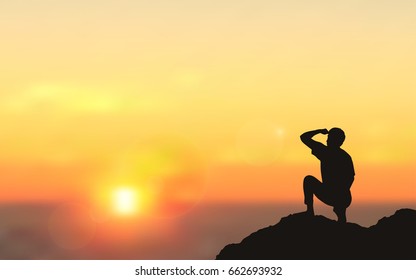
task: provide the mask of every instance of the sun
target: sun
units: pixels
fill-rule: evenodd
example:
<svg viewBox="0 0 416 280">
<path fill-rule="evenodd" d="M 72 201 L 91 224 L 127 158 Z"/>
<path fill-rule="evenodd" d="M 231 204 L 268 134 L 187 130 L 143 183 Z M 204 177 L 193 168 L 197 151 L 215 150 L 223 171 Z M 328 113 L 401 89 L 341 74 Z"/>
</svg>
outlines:
<svg viewBox="0 0 416 280">
<path fill-rule="evenodd" d="M 119 187 L 114 190 L 112 198 L 113 202 L 113 205 L 115 212 L 121 215 L 131 215 L 137 213 L 140 209 L 140 197 L 138 192 L 134 187 L 122 186 L 124 187 Z"/>
</svg>

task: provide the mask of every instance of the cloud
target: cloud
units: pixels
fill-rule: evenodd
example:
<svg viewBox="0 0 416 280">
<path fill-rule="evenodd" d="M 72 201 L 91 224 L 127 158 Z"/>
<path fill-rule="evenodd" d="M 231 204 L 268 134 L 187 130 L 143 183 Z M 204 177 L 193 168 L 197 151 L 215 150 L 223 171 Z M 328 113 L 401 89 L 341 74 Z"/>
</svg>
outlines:
<svg viewBox="0 0 416 280">
<path fill-rule="evenodd" d="M 61 111 L 88 112 L 111 112 L 120 110 L 122 106 L 122 102 L 121 98 L 99 89 L 78 87 L 61 85 L 51 85 L 45 84 L 33 86 L 26 91 L 8 98 L 4 103 L 3 106 L 7 111 L 22 113 L 30 111 Z"/>
</svg>

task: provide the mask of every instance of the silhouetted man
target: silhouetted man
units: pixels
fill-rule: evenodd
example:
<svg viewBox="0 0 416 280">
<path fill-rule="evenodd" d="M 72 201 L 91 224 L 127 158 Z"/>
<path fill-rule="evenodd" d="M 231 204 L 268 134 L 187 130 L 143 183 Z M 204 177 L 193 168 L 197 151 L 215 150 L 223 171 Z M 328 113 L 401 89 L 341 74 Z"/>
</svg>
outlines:
<svg viewBox="0 0 416 280">
<path fill-rule="evenodd" d="M 307 206 L 307 213 L 314 216 L 313 201 L 313 195 L 326 204 L 334 207 L 333 210 L 336 214 L 339 222 L 346 223 L 346 208 L 351 204 L 352 196 L 351 198 L 350 188 L 354 180 L 355 173 L 353 163 L 349 154 L 339 147 L 343 144 L 345 137 L 344 131 L 339 128 L 333 128 L 328 131 L 327 129 L 319 129 L 303 133 L 300 138 L 302 142 L 312 150 L 312 154 L 318 158 L 321 162 L 321 167 L 322 183 L 314 177 L 309 175 L 304 178 L 303 188 L 304 190 L 304 202 Z M 316 134 L 328 134 L 327 146 L 312 139 Z"/>
</svg>

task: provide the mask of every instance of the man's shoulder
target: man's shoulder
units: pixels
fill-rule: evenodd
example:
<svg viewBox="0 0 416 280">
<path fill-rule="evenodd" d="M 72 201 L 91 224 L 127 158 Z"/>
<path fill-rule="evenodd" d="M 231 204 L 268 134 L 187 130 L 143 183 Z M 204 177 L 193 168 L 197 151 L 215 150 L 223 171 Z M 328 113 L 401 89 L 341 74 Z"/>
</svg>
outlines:
<svg viewBox="0 0 416 280">
<path fill-rule="evenodd" d="M 311 153 L 319 159 L 326 157 L 327 152 L 328 148 L 327 146 L 319 142 L 315 142 L 313 146 L 311 146 Z"/>
<path fill-rule="evenodd" d="M 344 156 L 350 159 L 351 159 L 351 157 L 349 153 L 344 150 L 345 149 L 340 148 L 340 150 L 343 155 Z"/>
<path fill-rule="evenodd" d="M 322 143 L 316 141 L 316 143 L 315 141 L 311 147 L 311 150 L 313 151 L 316 150 L 314 151 L 318 150 L 320 151 L 322 150 L 326 150 L 328 147 Z"/>
<path fill-rule="evenodd" d="M 340 148 L 328 148 L 326 151 L 327 155 L 334 160 L 342 162 L 352 162 L 352 159 L 350 155 L 344 150 Z"/>
<path fill-rule="evenodd" d="M 312 150 L 317 149 L 327 149 L 328 147 L 322 143 L 320 142 L 316 142 L 318 141 L 314 142 L 312 147 L 311 148 Z"/>
</svg>

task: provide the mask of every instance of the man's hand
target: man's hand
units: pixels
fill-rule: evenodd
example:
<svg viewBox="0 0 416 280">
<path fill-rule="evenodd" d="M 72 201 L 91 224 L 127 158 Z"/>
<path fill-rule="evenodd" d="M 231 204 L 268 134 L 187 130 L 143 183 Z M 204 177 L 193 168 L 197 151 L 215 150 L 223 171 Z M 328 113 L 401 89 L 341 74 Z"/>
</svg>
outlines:
<svg viewBox="0 0 416 280">
<path fill-rule="evenodd" d="M 329 133 L 330 132 L 326 129 L 321 129 L 320 132 L 321 134 L 325 134 L 325 135 Z"/>
</svg>

